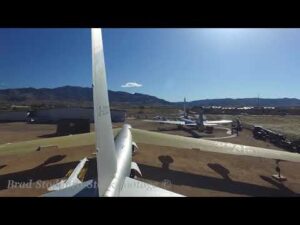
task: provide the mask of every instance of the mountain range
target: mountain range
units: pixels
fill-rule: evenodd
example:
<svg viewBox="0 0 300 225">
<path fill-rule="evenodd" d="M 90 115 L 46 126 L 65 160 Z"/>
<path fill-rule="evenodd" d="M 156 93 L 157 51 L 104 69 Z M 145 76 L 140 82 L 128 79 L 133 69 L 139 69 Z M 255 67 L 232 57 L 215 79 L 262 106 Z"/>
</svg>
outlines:
<svg viewBox="0 0 300 225">
<path fill-rule="evenodd" d="M 189 106 L 213 106 L 234 107 L 255 106 L 276 107 L 299 107 L 300 105 L 300 99 L 294 98 L 278 98 L 274 99 L 266 98 L 241 98 L 235 99 L 229 98 L 225 98 L 223 99 L 209 99 L 199 100 L 188 102 Z"/>
<path fill-rule="evenodd" d="M 39 104 L 37 103 L 50 104 L 55 103 L 75 105 L 85 103 L 83 104 L 92 105 L 93 96 L 92 89 L 93 88 L 85 87 L 63 86 L 65 87 L 51 88 L 42 88 L 38 89 L 34 88 L 4 89 L 0 90 L 0 103 L 5 104 Z M 255 106 L 259 105 L 262 106 L 285 107 L 300 107 L 300 99 L 292 98 L 286 98 L 268 99 L 260 98 L 259 100 L 256 98 L 241 98 L 237 99 L 227 98 L 221 99 L 207 99 L 188 102 L 188 106 L 229 106 L 234 107 L 251 106 Z M 149 95 L 138 93 L 130 94 L 132 93 L 117 91 L 113 91 L 109 90 L 109 99 L 111 104 L 120 104 L 143 105 L 155 105 L 159 106 L 166 105 L 182 105 L 184 102 L 171 102 Z"/>
<path fill-rule="evenodd" d="M 93 92 L 92 88 L 87 87 L 83 87 L 63 86 L 64 87 L 52 88 L 42 88 L 38 89 L 34 88 L 4 89 L 0 90 L 0 103 L 21 104 L 65 104 L 72 105 L 76 104 L 81 105 L 88 105 L 92 106 L 93 96 Z M 145 105 L 167 105 L 172 103 L 153 96 L 142 94 L 137 93 L 133 94 L 126 92 L 117 91 L 113 91 L 109 90 L 109 99 L 112 104 L 122 104 Z"/>
</svg>

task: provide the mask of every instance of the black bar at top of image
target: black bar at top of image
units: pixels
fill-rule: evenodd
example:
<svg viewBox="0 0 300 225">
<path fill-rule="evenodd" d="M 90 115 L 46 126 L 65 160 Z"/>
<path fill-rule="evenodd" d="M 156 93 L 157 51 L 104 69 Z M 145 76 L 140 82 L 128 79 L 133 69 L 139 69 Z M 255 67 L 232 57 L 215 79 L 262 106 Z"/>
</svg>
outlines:
<svg viewBox="0 0 300 225">
<path fill-rule="evenodd" d="M 290 10 L 283 9 L 275 11 L 269 6 L 264 8 L 260 5 L 256 7 L 251 7 L 247 5 L 240 8 L 221 6 L 217 2 L 214 7 L 207 7 L 201 3 L 200 5 L 171 4 L 163 6 L 165 7 L 146 4 L 139 8 L 131 7 L 128 3 L 121 7 L 118 2 L 114 7 L 109 8 L 99 3 L 94 6 L 81 4 L 76 6 L 75 10 L 73 7 L 51 6 L 48 5 L 40 9 L 33 7 L 29 9 L 23 9 L 15 11 L 6 10 L 2 8 L 5 13 L 0 13 L 0 27 L 100 27 L 105 28 L 110 27 L 114 28 L 123 27 L 133 28 L 138 27 L 164 27 L 178 28 L 191 27 L 210 27 L 215 28 L 220 27 L 224 28 L 228 27 L 237 28 L 241 27 L 250 28 L 255 28 L 259 27 L 264 28 L 300 27 L 300 15 L 297 11 L 297 7 Z"/>
</svg>

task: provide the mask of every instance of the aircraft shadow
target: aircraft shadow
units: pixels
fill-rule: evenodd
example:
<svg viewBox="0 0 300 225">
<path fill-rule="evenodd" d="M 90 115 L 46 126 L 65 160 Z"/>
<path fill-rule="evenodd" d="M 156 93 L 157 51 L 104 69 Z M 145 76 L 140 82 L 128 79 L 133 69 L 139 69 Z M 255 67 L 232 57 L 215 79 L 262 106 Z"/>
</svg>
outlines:
<svg viewBox="0 0 300 225">
<path fill-rule="evenodd" d="M 294 194 L 294 192 L 288 188 L 282 183 L 278 181 L 276 181 L 273 179 L 272 178 L 261 175 L 260 174 L 261 179 L 262 179 L 267 182 L 271 184 L 277 188 L 283 191 L 284 192 L 292 194 Z"/>
<path fill-rule="evenodd" d="M 158 158 L 162 164 L 162 169 L 166 169 L 167 170 L 169 169 L 169 165 L 174 162 L 173 158 L 168 155 L 162 155 L 158 157 Z"/>
<path fill-rule="evenodd" d="M 169 165 L 174 162 L 171 156 L 159 156 L 159 159 L 162 163 L 162 168 L 155 167 L 142 164 L 138 164 L 143 175 L 143 178 L 160 182 L 166 179 L 170 180 L 172 184 L 179 185 L 183 185 L 200 188 L 226 192 L 230 193 L 247 195 L 250 196 L 298 196 L 300 195 L 290 190 L 282 184 L 271 179 L 265 176 L 259 176 L 264 180 L 274 185 L 277 189 L 262 186 L 238 181 L 234 181 L 229 178 L 229 170 L 218 164 L 208 164 L 209 167 L 221 175 L 224 179 L 195 174 L 172 170 L 169 169 Z M 60 161 L 66 156 L 64 155 L 57 155 L 49 158 L 40 165 L 34 168 L 28 170 L 2 175 L 0 175 L 0 190 L 7 189 L 9 180 L 13 180 L 16 182 L 28 182 L 31 180 L 34 182 L 39 180 L 60 179 L 64 177 L 70 169 L 74 169 L 78 163 L 78 161 L 55 165 L 48 165 Z M 96 168 L 97 166 L 95 157 L 88 161 L 88 169 L 84 180 L 94 179 L 97 175 Z"/>
<path fill-rule="evenodd" d="M 70 169 L 74 169 L 78 163 L 77 161 L 62 164 L 54 165 L 49 165 L 49 164 L 58 162 L 65 158 L 67 156 L 63 155 L 58 155 L 50 157 L 41 164 L 36 167 L 31 169 L 18 172 L 1 175 L 0 176 L 0 190 L 6 189 L 8 188 L 9 180 L 11 180 L 15 182 L 30 182 L 31 179 L 33 183 L 34 182 L 40 180 L 59 179 L 65 176 Z"/>
<path fill-rule="evenodd" d="M 7 166 L 8 165 L 1 165 L 0 168 L 1 169 Z"/>
<path fill-rule="evenodd" d="M 67 136 L 71 134 L 64 134 L 52 133 L 50 134 L 46 134 L 37 136 L 40 138 L 47 138 L 58 137 Z M 80 134 L 79 132 L 78 134 Z"/>
<path fill-rule="evenodd" d="M 58 162 L 62 160 L 67 156 L 65 155 L 54 155 L 56 156 L 52 156 L 48 158 L 48 159 L 44 161 L 44 163 L 39 166 L 45 166 L 49 164 Z"/>
<path fill-rule="evenodd" d="M 183 130 L 191 135 L 195 138 L 210 137 L 211 137 L 211 136 L 203 134 L 197 133 L 196 134 L 195 130 L 191 129 L 184 129 L 186 130 Z"/>
<path fill-rule="evenodd" d="M 180 129 L 179 130 L 176 126 L 176 128 L 163 128 L 151 129 L 148 131 L 155 131 L 153 132 L 162 131 L 179 131 Z"/>
<path fill-rule="evenodd" d="M 229 181 L 232 181 L 230 177 L 229 176 L 230 171 L 228 169 L 221 165 L 216 163 L 208 163 L 208 165 L 207 163 L 208 167 L 215 171 L 215 172 L 219 174 L 225 179 Z"/>
<path fill-rule="evenodd" d="M 212 177 L 201 175 L 166 169 L 151 166 L 142 164 L 139 164 L 139 166 L 143 175 L 143 178 L 156 181 L 161 182 L 166 179 L 171 181 L 172 184 L 179 185 L 184 185 L 193 187 L 213 190 L 231 193 L 236 194 L 241 194 L 251 196 L 292 196 L 299 195 L 295 193 L 281 189 L 275 189 L 253 184 L 238 181 L 234 181 L 227 179 L 228 177 L 227 171 L 223 171 L 223 167 L 220 171 L 220 167 L 215 166 L 210 166 L 219 172 L 220 172 L 227 178 L 225 179 Z"/>
<path fill-rule="evenodd" d="M 52 133 L 50 134 L 46 134 L 37 136 L 40 138 L 46 138 L 57 137 L 62 136 L 64 135 L 60 135 L 56 133 Z"/>
</svg>

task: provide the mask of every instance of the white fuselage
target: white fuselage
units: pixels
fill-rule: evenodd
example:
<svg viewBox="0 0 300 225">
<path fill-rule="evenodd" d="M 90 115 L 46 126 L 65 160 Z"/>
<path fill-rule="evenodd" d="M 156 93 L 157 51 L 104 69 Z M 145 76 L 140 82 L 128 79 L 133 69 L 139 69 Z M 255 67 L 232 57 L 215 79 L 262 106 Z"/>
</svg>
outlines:
<svg viewBox="0 0 300 225">
<path fill-rule="evenodd" d="M 190 119 L 182 118 L 180 119 L 185 122 L 186 125 L 190 124 L 194 124 L 197 122 L 195 121 Z"/>
<path fill-rule="evenodd" d="M 115 145 L 117 161 L 117 166 L 115 175 L 112 181 L 104 195 L 109 197 L 114 196 L 119 196 L 119 194 L 123 186 L 126 177 L 130 176 L 132 157 L 132 137 L 131 132 L 130 130 L 131 126 L 127 124 L 125 124 L 119 133 L 115 138 Z"/>
</svg>

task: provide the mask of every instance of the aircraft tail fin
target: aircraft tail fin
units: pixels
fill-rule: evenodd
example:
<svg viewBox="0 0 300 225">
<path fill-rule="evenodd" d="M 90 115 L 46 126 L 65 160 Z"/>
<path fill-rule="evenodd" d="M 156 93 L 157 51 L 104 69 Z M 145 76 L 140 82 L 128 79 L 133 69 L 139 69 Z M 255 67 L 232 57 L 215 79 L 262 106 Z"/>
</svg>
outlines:
<svg viewBox="0 0 300 225">
<path fill-rule="evenodd" d="M 203 111 L 201 110 L 198 116 L 197 123 L 198 125 L 203 126 L 204 124 L 204 120 Z"/>
<path fill-rule="evenodd" d="M 184 98 L 184 118 L 187 118 L 186 105 L 186 98 Z"/>
<path fill-rule="evenodd" d="M 98 188 L 99 196 L 103 196 L 105 192 L 109 186 L 115 174 L 117 166 L 117 162 L 116 155 L 114 139 L 112 127 L 110 110 L 107 87 L 105 66 L 104 57 L 103 45 L 102 38 L 102 33 L 100 28 L 93 28 L 91 32 L 92 42 L 92 54 L 93 76 L 93 91 L 94 113 L 95 128 L 96 140 L 97 160 L 98 184 Z"/>
</svg>

